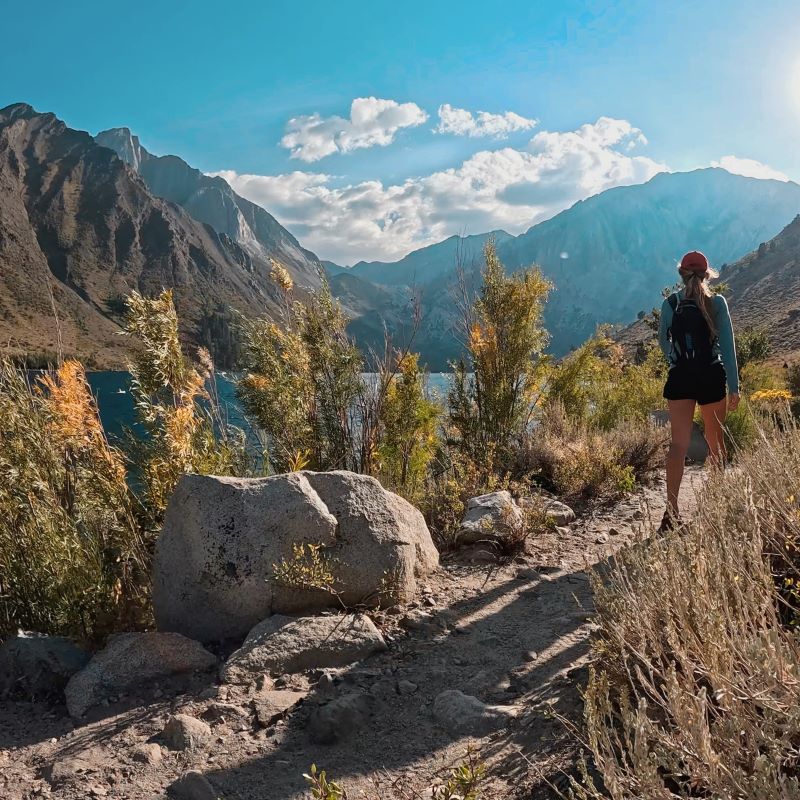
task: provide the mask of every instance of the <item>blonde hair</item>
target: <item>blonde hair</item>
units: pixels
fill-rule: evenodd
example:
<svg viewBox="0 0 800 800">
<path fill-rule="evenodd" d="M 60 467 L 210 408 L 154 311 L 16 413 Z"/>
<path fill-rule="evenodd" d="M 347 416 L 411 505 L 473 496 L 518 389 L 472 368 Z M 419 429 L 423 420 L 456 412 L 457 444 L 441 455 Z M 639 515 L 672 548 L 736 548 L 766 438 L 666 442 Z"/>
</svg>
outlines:
<svg viewBox="0 0 800 800">
<path fill-rule="evenodd" d="M 697 303 L 713 337 L 717 336 L 718 332 L 713 309 L 712 300 L 713 294 L 708 284 L 708 279 L 719 277 L 717 272 L 709 268 L 706 272 L 700 273 L 694 270 L 679 269 L 679 273 L 684 283 L 684 298 L 693 300 Z"/>
</svg>

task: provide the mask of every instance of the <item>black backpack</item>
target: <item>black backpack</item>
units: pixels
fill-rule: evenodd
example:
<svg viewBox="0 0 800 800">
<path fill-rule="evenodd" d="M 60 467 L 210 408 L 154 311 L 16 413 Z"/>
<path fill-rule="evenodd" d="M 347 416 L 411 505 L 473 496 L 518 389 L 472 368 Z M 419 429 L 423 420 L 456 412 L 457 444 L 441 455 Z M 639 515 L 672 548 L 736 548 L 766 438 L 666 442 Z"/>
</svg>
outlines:
<svg viewBox="0 0 800 800">
<path fill-rule="evenodd" d="M 699 305 L 694 299 L 680 299 L 676 293 L 669 296 L 668 301 L 673 311 L 673 317 L 669 332 L 675 354 L 678 362 L 700 365 L 707 365 L 713 362 L 713 348 L 715 340 Z"/>
</svg>

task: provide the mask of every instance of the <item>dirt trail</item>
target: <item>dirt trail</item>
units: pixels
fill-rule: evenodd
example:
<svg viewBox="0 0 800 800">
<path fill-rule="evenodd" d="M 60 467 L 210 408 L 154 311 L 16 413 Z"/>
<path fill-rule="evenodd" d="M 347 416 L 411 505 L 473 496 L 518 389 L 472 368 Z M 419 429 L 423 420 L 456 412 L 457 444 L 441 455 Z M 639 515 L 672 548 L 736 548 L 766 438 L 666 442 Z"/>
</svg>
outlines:
<svg viewBox="0 0 800 800">
<path fill-rule="evenodd" d="M 528 798 L 549 796 L 540 775 L 559 782 L 560 769 L 569 768 L 577 746 L 549 710 L 576 720 L 580 718 L 579 687 L 585 679 L 591 629 L 592 599 L 586 567 L 611 554 L 642 530 L 651 529 L 663 512 L 663 485 L 656 484 L 612 507 L 591 509 L 564 532 L 536 543 L 532 553 L 505 564 L 467 564 L 463 556 L 443 560 L 443 569 L 429 581 L 421 599 L 401 614 L 380 613 L 374 616 L 390 644 L 389 651 L 335 675 L 325 688 L 315 675 L 287 678 L 287 684 L 309 694 L 288 718 L 264 730 L 253 718 L 246 691 L 221 687 L 215 701 L 208 683 L 174 699 L 155 698 L 164 688 L 154 686 L 148 697 L 128 699 L 129 708 L 108 706 L 99 720 L 74 728 L 63 708 L 16 702 L 0 702 L 0 799 L 47 797 L 67 798 L 105 797 L 149 800 L 166 795 L 167 788 L 188 769 L 197 769 L 209 779 L 218 796 L 231 800 L 298 800 L 307 796 L 302 775 L 314 762 L 346 786 L 349 798 L 413 797 L 463 759 L 470 746 L 488 769 L 483 798 Z M 501 733 L 484 738 L 454 737 L 436 724 L 432 711 L 435 697 L 446 689 L 459 689 L 486 702 L 517 707 L 519 714 Z M 332 746 L 311 744 L 305 724 L 317 702 L 356 689 L 367 691 L 374 699 L 374 713 L 368 724 Z M 214 703 L 227 705 L 212 723 L 213 739 L 195 751 L 173 753 L 163 747 L 160 763 L 144 764 L 134 759 L 134 749 L 159 734 L 170 714 L 179 711 L 201 717 Z M 687 514 L 696 504 L 703 471 L 689 470 L 682 502 Z M 402 619 L 417 629 L 400 629 Z"/>
</svg>

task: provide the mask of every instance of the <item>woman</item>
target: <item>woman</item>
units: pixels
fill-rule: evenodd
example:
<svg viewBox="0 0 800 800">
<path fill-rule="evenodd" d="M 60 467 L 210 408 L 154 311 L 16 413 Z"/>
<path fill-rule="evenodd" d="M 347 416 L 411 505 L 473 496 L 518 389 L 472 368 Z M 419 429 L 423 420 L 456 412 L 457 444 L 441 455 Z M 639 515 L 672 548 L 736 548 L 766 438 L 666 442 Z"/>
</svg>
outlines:
<svg viewBox="0 0 800 800">
<path fill-rule="evenodd" d="M 719 294 L 713 294 L 708 285 L 708 279 L 718 277 L 704 254 L 693 250 L 682 258 L 678 270 L 685 286 L 664 300 L 661 310 L 659 340 L 661 348 L 669 363 L 669 371 L 663 394 L 668 401 L 671 430 L 671 442 L 667 458 L 667 507 L 660 529 L 669 530 L 680 524 L 678 497 L 691 435 L 696 403 L 700 406 L 711 467 L 722 467 L 725 460 L 723 425 L 727 412 L 735 409 L 739 402 L 739 380 L 733 329 L 726 300 Z"/>
</svg>

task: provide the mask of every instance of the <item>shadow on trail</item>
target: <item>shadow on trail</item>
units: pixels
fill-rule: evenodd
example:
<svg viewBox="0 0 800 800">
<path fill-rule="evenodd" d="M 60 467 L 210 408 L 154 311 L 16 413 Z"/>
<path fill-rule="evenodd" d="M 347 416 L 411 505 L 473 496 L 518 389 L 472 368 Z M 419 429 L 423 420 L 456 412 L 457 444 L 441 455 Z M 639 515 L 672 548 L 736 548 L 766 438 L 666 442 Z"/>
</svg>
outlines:
<svg viewBox="0 0 800 800">
<path fill-rule="evenodd" d="M 592 607 L 587 575 L 579 573 L 542 575 L 536 580 L 508 579 L 478 595 L 441 610 L 449 624 L 449 631 L 439 635 L 411 634 L 393 644 L 391 650 L 342 673 L 339 695 L 355 690 L 376 694 L 375 712 L 367 725 L 330 746 L 311 743 L 306 726 L 312 709 L 332 696 L 314 688 L 303 704 L 276 731 L 274 749 L 236 767 L 205 772 L 215 788 L 224 798 L 286 800 L 304 795 L 306 788 L 302 775 L 313 762 L 344 785 L 386 769 L 407 774 L 418 787 L 428 784 L 433 775 L 415 775 L 413 766 L 463 739 L 460 756 L 466 752 L 468 737 L 454 737 L 436 725 L 431 715 L 435 698 L 442 690 L 458 689 L 492 703 L 511 704 L 544 687 L 556 675 L 563 671 L 588 651 L 588 629 L 585 610 Z M 500 737 L 513 746 L 517 732 L 529 736 L 524 714 Z M 419 686 L 414 694 L 401 696 L 395 688 L 399 680 L 410 680 Z M 483 691 L 475 691 L 476 684 L 484 684 Z M 492 741 L 489 749 L 497 749 L 497 741 Z"/>
</svg>

